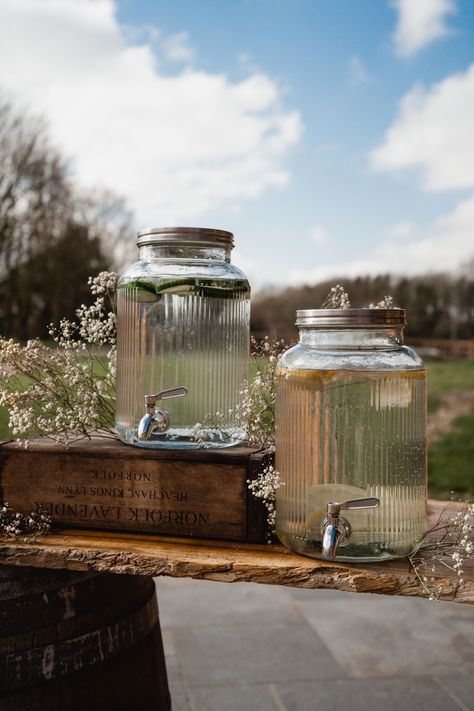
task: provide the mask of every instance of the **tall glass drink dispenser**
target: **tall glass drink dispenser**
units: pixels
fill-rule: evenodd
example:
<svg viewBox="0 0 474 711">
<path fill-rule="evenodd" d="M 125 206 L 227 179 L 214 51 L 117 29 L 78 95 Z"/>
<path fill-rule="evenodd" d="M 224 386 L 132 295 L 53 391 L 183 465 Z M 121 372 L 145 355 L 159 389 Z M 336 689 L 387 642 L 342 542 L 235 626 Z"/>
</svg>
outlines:
<svg viewBox="0 0 474 711">
<path fill-rule="evenodd" d="M 232 445 L 242 437 L 232 419 L 244 383 L 248 376 L 250 299 L 250 287 L 245 275 L 229 261 L 234 235 L 226 231 L 196 228 L 158 228 L 144 230 L 138 234 L 139 260 L 124 272 L 118 283 L 118 329 L 116 429 L 122 440 L 137 446 L 155 448 L 185 448 Z M 219 413 L 214 427 L 210 420 Z M 225 436 L 224 430 L 233 433 Z"/>
<path fill-rule="evenodd" d="M 291 549 L 310 556 L 343 561 L 376 561 L 404 556 L 415 550 L 426 528 L 426 373 L 424 363 L 413 350 L 403 345 L 404 309 L 322 309 L 297 311 L 299 343 L 282 355 L 279 363 L 276 409 L 276 467 L 284 484 L 277 490 L 276 529 L 280 540 Z"/>
</svg>

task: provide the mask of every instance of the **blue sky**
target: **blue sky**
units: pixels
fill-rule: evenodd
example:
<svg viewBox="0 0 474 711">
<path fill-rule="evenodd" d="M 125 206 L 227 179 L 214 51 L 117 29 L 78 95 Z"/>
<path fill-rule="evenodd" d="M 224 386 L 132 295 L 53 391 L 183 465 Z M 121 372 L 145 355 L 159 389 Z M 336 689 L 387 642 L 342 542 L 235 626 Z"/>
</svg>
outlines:
<svg viewBox="0 0 474 711">
<path fill-rule="evenodd" d="M 248 270 L 255 285 L 313 282 L 322 278 L 392 270 L 397 274 L 463 268 L 474 255 L 474 68 L 474 4 L 469 0 L 205 0 L 115 0 L 0 0 L 0 64 L 15 68 L 0 75 L 0 85 L 29 107 L 48 116 L 53 137 L 70 158 L 78 182 L 85 187 L 108 186 L 123 196 L 134 211 L 137 228 L 168 223 L 214 226 L 235 231 L 236 261 Z"/>
</svg>

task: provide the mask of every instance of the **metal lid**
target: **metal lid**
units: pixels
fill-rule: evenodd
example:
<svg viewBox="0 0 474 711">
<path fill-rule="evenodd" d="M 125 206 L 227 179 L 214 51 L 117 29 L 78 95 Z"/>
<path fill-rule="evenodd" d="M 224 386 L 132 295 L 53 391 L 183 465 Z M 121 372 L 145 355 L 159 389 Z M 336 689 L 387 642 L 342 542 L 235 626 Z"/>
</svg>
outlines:
<svg viewBox="0 0 474 711">
<path fill-rule="evenodd" d="M 380 308 L 364 308 L 360 309 L 352 308 L 346 309 L 319 309 L 297 310 L 296 314 L 297 318 L 295 326 L 302 327 L 354 329 L 360 328 L 401 327 L 406 326 L 406 313 L 405 309 L 393 308 L 388 309 Z"/>
<path fill-rule="evenodd" d="M 225 247 L 233 248 L 234 244 L 233 234 L 227 231 L 207 228 L 179 227 L 162 227 L 158 228 L 147 228 L 138 232 L 137 241 L 137 246 L 158 244 L 162 245 L 183 243 L 196 246 Z"/>
</svg>

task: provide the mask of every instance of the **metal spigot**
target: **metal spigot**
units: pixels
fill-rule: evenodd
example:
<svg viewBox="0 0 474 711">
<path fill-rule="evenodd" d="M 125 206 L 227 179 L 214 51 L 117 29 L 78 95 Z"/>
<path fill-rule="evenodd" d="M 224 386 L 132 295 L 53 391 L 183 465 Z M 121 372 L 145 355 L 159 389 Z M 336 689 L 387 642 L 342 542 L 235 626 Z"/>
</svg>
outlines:
<svg viewBox="0 0 474 711">
<path fill-rule="evenodd" d="M 186 396 L 188 392 L 187 388 L 183 387 L 178 387 L 162 391 L 154 395 L 145 395 L 145 403 L 146 413 L 139 422 L 137 434 L 139 440 L 150 440 L 152 434 L 156 432 L 161 434 L 167 431 L 170 426 L 170 415 L 166 410 L 156 409 L 156 401 Z"/>
<path fill-rule="evenodd" d="M 332 502 L 328 502 L 327 507 L 327 516 L 322 524 L 322 532 L 323 536 L 322 545 L 322 558 L 330 560 L 336 558 L 338 545 L 349 538 L 352 532 L 350 522 L 339 514 L 341 510 L 362 509 L 377 508 L 380 502 L 378 498 L 372 497 L 349 500 L 342 503 Z"/>
</svg>

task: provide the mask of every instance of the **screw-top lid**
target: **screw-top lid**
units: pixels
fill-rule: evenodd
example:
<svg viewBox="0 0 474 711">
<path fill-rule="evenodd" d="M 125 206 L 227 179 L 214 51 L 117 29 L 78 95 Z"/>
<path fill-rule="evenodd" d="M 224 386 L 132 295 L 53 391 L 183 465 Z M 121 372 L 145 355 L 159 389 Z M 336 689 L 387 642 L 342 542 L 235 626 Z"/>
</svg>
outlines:
<svg viewBox="0 0 474 711">
<path fill-rule="evenodd" d="M 158 228 L 147 228 L 139 232 L 137 238 L 137 246 L 150 245 L 166 245 L 187 244 L 195 246 L 212 247 L 229 247 L 232 249 L 234 245 L 234 238 L 231 232 L 209 228 L 181 227 L 162 227 Z"/>
<path fill-rule="evenodd" d="M 388 309 L 380 308 L 366 308 L 358 309 L 354 308 L 342 309 L 332 309 L 319 309 L 297 310 L 296 315 L 297 316 L 296 325 L 301 328 L 325 328 L 344 329 L 396 327 L 404 327 L 406 324 L 406 313 L 405 309 L 393 308 Z"/>
</svg>

